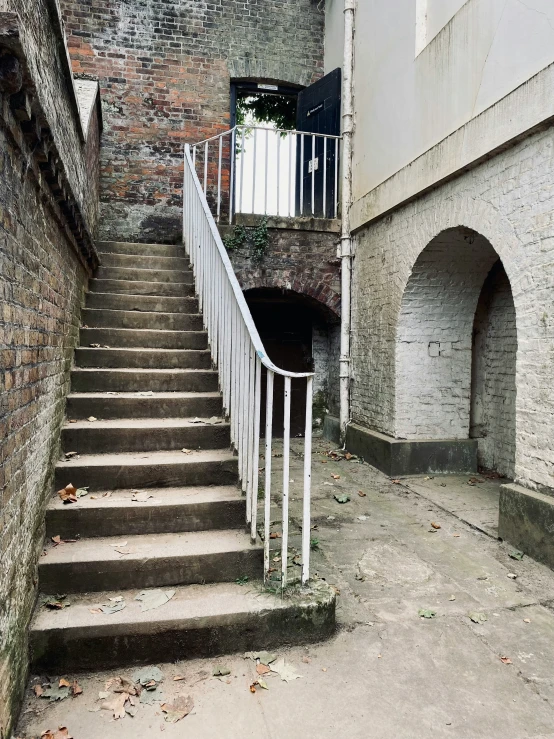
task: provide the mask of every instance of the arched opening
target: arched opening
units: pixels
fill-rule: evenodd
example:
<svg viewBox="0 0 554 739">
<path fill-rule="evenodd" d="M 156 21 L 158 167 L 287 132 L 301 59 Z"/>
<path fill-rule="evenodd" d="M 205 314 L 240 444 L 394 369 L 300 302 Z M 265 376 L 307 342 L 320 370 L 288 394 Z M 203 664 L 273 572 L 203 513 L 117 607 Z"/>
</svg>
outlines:
<svg viewBox="0 0 554 739">
<path fill-rule="evenodd" d="M 327 412 L 338 413 L 338 353 L 340 349 L 340 325 L 338 316 L 320 302 L 308 296 L 275 288 L 257 288 L 245 291 L 245 296 L 262 341 L 271 360 L 279 367 L 294 372 L 314 372 L 314 426 L 322 426 L 324 416 Z M 306 381 L 293 381 L 291 405 L 291 435 L 302 435 L 305 429 Z M 275 376 L 273 435 L 281 438 L 283 431 L 284 405 L 284 383 L 281 377 Z M 265 401 L 266 374 L 265 369 L 262 374 L 262 429 L 265 424 Z"/>
<path fill-rule="evenodd" d="M 481 466 L 508 476 L 513 476 L 515 455 L 515 368 L 517 345 L 515 310 L 509 281 L 498 255 L 487 239 L 470 229 L 460 227 L 444 231 L 434 238 L 419 255 L 405 289 L 399 316 L 396 351 L 396 437 L 411 440 L 443 440 L 478 439 L 478 461 Z"/>
</svg>

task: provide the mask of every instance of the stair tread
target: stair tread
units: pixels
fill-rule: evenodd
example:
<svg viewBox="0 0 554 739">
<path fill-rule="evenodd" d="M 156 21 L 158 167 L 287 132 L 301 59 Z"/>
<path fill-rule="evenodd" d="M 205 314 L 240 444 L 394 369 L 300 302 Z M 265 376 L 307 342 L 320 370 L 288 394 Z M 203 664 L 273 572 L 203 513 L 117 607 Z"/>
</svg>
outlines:
<svg viewBox="0 0 554 739">
<path fill-rule="evenodd" d="M 114 352 L 134 354 L 144 354 L 148 353 L 153 354 L 157 353 L 166 354 L 180 354 L 202 353 L 204 354 L 209 353 L 209 349 L 162 348 L 140 347 L 123 347 L 111 346 L 99 347 L 81 346 L 76 349 L 83 349 L 92 352 Z"/>
<path fill-rule="evenodd" d="M 92 315 L 95 313 L 111 313 L 115 314 L 126 313 L 137 314 L 142 316 L 146 316 L 150 315 L 157 318 L 161 313 L 158 311 L 143 311 L 119 309 L 107 308 L 101 308 L 85 307 L 85 310 Z M 162 312 L 164 313 L 161 315 L 181 317 L 185 315 L 188 316 L 201 316 L 202 314 L 198 312 L 192 313 L 182 313 Z M 90 328 L 90 326 L 86 326 L 84 327 Z M 119 328 L 115 326 L 112 328 Z M 150 328 L 145 330 L 151 330 Z"/>
<path fill-rule="evenodd" d="M 89 400 L 96 399 L 100 399 L 104 400 L 108 397 L 117 397 L 135 399 L 140 398 L 142 399 L 149 398 L 162 400 L 167 399 L 184 399 L 201 398 L 212 399 L 221 397 L 219 392 L 215 391 L 210 392 L 192 391 L 177 391 L 171 392 L 153 391 L 145 395 L 144 391 L 139 391 L 127 392 L 123 391 L 111 392 L 106 391 L 102 392 L 72 392 L 67 395 L 68 399 L 85 399 Z"/>
<path fill-rule="evenodd" d="M 164 590 L 175 590 L 175 596 L 163 606 L 141 613 L 140 602 L 134 599 L 142 590 L 124 590 L 70 595 L 71 607 L 57 611 L 43 608 L 37 610 L 35 619 L 31 627 L 32 632 L 49 631 L 68 631 L 74 635 L 81 630 L 100 632 L 104 634 L 117 632 L 128 635 L 135 624 L 143 634 L 150 629 L 156 631 L 164 624 L 172 624 L 180 630 L 205 627 L 210 618 L 226 622 L 233 614 L 256 615 L 270 610 L 285 610 L 290 606 L 287 600 L 263 591 L 261 582 L 253 581 L 246 586 L 230 583 L 219 583 L 199 585 L 173 586 Z M 90 609 L 101 604 L 110 602 L 109 598 L 123 596 L 126 603 L 125 609 L 112 614 L 91 614 Z"/>
<path fill-rule="evenodd" d="M 137 488 L 132 490 L 98 491 L 94 494 L 94 498 L 87 496 L 78 499 L 76 503 L 67 506 L 57 495 L 51 498 L 47 506 L 48 510 L 55 510 L 72 511 L 76 509 L 92 510 L 97 509 L 109 511 L 116 509 L 127 508 L 132 504 L 133 509 L 169 507 L 177 505 L 187 506 L 208 503 L 231 502 L 244 500 L 236 486 L 225 486 L 195 486 L 168 488 Z M 132 501 L 132 496 L 137 493 L 146 493 L 153 496 L 146 501 Z M 103 497 L 106 492 L 111 492 L 109 497 Z"/>
<path fill-rule="evenodd" d="M 191 368 L 118 368 L 104 367 L 100 368 L 92 367 L 86 367 L 74 366 L 72 372 L 99 374 L 99 372 L 122 373 L 164 374 L 177 373 L 187 374 L 194 373 L 217 373 L 214 369 Z M 139 393 L 144 391 L 136 391 L 135 394 Z M 194 351 L 204 351 L 202 350 L 191 350 Z"/>
<path fill-rule="evenodd" d="M 97 428 L 112 429 L 134 429 L 183 428 L 224 427 L 229 425 L 222 417 L 219 423 L 210 423 L 208 418 L 199 418 L 201 422 L 192 422 L 196 417 L 185 418 L 181 417 L 170 417 L 168 418 L 134 418 L 98 419 L 93 422 L 86 420 L 78 420 L 72 423 L 66 421 L 63 428 L 72 429 L 93 429 Z"/>
<path fill-rule="evenodd" d="M 113 466 L 117 468 L 124 466 L 150 466 L 160 464 L 187 464 L 217 462 L 237 459 L 230 451 L 226 450 L 214 449 L 216 450 L 200 450 L 191 455 L 186 455 L 179 451 L 159 451 L 92 454 L 80 454 L 78 460 L 74 458 L 70 460 L 57 462 L 56 469 L 66 470 L 70 473 L 73 468 Z"/>
<path fill-rule="evenodd" d="M 261 544 L 253 545 L 248 535 L 243 531 L 232 529 L 230 530 L 211 530 L 176 533 L 125 535 L 81 539 L 73 543 L 52 545 L 46 549 L 46 554 L 41 557 L 40 566 L 85 562 L 96 562 L 100 565 L 107 562 L 118 562 L 124 558 L 126 562 L 142 562 L 155 559 L 165 560 L 177 557 L 199 556 L 229 552 L 261 549 Z M 118 552 L 118 548 L 130 552 L 125 554 Z"/>
</svg>

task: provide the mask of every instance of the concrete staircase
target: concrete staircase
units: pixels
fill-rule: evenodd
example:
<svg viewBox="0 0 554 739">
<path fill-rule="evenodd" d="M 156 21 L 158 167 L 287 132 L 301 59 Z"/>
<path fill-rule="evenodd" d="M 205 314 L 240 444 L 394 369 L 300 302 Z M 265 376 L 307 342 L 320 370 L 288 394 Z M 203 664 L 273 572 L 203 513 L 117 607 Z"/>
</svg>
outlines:
<svg viewBox="0 0 554 739">
<path fill-rule="evenodd" d="M 71 483 L 90 492 L 75 503 L 65 504 L 55 494 L 46 513 L 46 548 L 39 564 L 39 586 L 43 595 L 65 594 L 70 606 L 61 610 L 50 610 L 39 604 L 31 630 L 32 659 L 35 669 L 59 670 L 88 669 L 170 660 L 321 638 L 334 627 L 334 596 L 324 587 L 301 591 L 284 600 L 264 591 L 258 580 L 262 572 L 262 547 L 251 543 L 245 529 L 245 501 L 238 486 L 237 460 L 230 450 L 230 426 L 222 416 L 222 402 L 194 289 L 192 270 L 181 246 L 105 242 L 99 245 L 101 263 L 82 312 L 81 345 L 76 352 L 61 442 L 65 454 L 74 453 L 58 463 L 55 473 L 56 491 Z M 135 596 L 147 588 L 170 588 L 177 592 L 167 604 L 143 613 Z M 126 607 L 114 613 L 98 613 L 98 607 L 122 597 Z M 71 542 L 54 545 L 51 537 L 58 537 Z"/>
</svg>

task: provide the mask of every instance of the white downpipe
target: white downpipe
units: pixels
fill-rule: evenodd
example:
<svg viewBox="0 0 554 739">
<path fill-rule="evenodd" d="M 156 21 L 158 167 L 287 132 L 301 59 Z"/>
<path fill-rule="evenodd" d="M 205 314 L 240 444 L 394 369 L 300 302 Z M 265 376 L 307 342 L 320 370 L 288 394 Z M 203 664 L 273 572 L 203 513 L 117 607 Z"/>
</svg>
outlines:
<svg viewBox="0 0 554 739">
<path fill-rule="evenodd" d="M 352 244 L 350 222 L 350 210 L 352 199 L 352 142 L 354 126 L 353 103 L 354 32 L 356 0 L 345 0 L 345 25 L 343 75 L 343 132 L 342 215 L 342 223 L 340 247 L 341 269 L 341 337 L 340 360 L 340 433 L 341 443 L 345 443 L 346 433 L 350 411 L 351 311 Z"/>
</svg>

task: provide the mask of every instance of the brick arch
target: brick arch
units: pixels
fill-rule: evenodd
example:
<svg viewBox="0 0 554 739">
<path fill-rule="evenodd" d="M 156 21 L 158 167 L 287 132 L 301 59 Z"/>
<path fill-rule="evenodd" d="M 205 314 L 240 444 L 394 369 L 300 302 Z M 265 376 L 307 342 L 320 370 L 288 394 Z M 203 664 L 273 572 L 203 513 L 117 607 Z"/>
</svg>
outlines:
<svg viewBox="0 0 554 739">
<path fill-rule="evenodd" d="M 262 275 L 242 272 L 237 275 L 242 291 L 257 289 L 277 289 L 287 292 L 292 292 L 310 298 L 319 304 L 327 320 L 331 323 L 339 323 L 341 313 L 341 297 L 325 282 L 315 279 L 302 279 L 297 277 L 274 273 Z"/>
<path fill-rule="evenodd" d="M 285 84 L 297 85 L 304 88 L 309 85 L 319 77 L 320 73 L 314 74 L 314 67 L 310 65 L 306 66 L 283 59 L 265 56 L 261 58 L 253 56 L 246 56 L 228 61 L 228 71 L 232 80 L 257 80 Z"/>
</svg>

